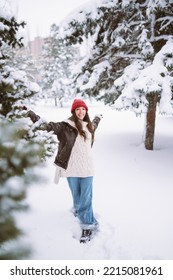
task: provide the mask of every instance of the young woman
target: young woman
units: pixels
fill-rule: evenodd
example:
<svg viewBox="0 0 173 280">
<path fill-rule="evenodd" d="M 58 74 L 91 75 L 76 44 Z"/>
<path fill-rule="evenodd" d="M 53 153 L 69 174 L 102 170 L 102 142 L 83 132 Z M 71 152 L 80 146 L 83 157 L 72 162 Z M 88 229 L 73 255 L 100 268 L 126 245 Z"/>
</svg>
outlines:
<svg viewBox="0 0 173 280">
<path fill-rule="evenodd" d="M 78 217 L 82 230 L 80 241 L 82 243 L 89 241 L 93 232 L 98 228 L 98 222 L 94 216 L 92 205 L 92 198 L 93 178 L 94 172 L 92 154 L 92 147 L 94 140 L 94 134 L 102 116 L 98 114 L 91 123 L 88 113 L 88 107 L 84 101 L 80 99 L 75 99 L 72 104 L 71 111 L 71 116 L 67 120 L 60 122 L 49 122 L 46 126 L 47 131 L 53 131 L 57 136 L 59 143 L 58 151 L 54 161 L 57 167 L 55 176 L 57 182 L 60 177 L 66 177 L 70 188 L 73 200 L 73 207 L 74 215 Z M 40 117 L 32 111 L 28 111 L 28 115 L 32 120 L 34 122 L 38 121 Z"/>
</svg>

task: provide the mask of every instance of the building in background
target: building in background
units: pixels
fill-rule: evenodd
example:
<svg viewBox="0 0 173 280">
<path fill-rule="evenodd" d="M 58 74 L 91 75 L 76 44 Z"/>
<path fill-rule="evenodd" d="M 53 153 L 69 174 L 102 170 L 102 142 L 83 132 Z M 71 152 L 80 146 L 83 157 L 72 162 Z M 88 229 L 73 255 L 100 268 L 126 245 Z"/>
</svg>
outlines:
<svg viewBox="0 0 173 280">
<path fill-rule="evenodd" d="M 38 36 L 34 38 L 34 40 L 28 42 L 28 47 L 29 51 L 33 58 L 34 59 L 37 61 L 40 60 L 42 51 L 42 48 L 44 44 L 44 38 L 43 38 L 39 36 Z"/>
</svg>

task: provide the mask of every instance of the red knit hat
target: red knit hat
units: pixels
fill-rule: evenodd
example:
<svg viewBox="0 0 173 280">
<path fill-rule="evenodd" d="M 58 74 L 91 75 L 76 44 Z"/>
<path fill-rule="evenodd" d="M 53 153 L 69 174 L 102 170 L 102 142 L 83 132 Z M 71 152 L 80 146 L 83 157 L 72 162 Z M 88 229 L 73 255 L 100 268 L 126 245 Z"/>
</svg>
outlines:
<svg viewBox="0 0 173 280">
<path fill-rule="evenodd" d="M 72 104 L 71 110 L 71 114 L 76 108 L 83 107 L 87 110 L 85 111 L 88 111 L 88 108 L 86 104 L 83 100 L 79 99 L 75 99 Z"/>
</svg>

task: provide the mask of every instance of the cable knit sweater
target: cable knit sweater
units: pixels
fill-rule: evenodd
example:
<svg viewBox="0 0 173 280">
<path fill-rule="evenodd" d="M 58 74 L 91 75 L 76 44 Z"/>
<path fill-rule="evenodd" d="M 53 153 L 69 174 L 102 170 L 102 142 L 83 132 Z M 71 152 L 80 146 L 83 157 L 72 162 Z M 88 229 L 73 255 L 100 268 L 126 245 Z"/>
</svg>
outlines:
<svg viewBox="0 0 173 280">
<path fill-rule="evenodd" d="M 91 134 L 88 130 L 87 126 L 87 122 L 82 121 L 83 130 L 87 133 L 87 137 L 86 141 L 79 133 L 78 135 L 72 150 L 67 169 L 66 170 L 60 167 L 57 167 L 56 170 L 55 179 L 55 183 L 58 183 L 59 177 L 86 177 L 93 176 L 94 174 L 94 170 L 92 154 L 91 141 Z M 66 120 L 69 124 L 75 127 L 75 126 L 74 122 L 70 120 Z"/>
</svg>

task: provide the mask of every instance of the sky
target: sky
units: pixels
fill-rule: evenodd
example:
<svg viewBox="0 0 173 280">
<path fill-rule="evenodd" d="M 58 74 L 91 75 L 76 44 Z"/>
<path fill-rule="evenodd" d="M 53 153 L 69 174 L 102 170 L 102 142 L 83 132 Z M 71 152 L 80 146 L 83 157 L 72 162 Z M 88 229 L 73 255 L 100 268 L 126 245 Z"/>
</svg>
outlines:
<svg viewBox="0 0 173 280">
<path fill-rule="evenodd" d="M 55 168 L 54 163 L 54 156 L 48 159 L 45 166 L 37 171 L 45 179 L 40 183 L 36 182 L 29 187 L 27 199 L 30 208 L 28 212 L 18 213 L 17 218 L 18 225 L 23 229 L 26 234 L 22 242 L 30 246 L 33 252 L 30 258 L 34 260 L 173 260 L 173 224 L 172 220 L 173 206 L 172 200 L 173 194 L 172 183 L 173 179 L 172 166 L 173 142 L 173 117 L 157 115 L 155 135 L 154 150 L 150 151 L 144 148 L 143 142 L 145 114 L 138 118 L 132 111 L 120 111 L 113 110 L 109 107 L 97 102 L 85 100 L 89 108 L 89 114 L 92 120 L 95 114 L 102 114 L 103 118 L 99 124 L 96 133 L 93 148 L 95 171 L 93 189 L 93 207 L 95 215 L 100 225 L 100 231 L 88 244 L 80 245 L 79 240 L 81 232 L 78 219 L 71 213 L 72 201 L 66 178 L 61 178 L 58 185 L 54 183 Z M 47 121 L 61 121 L 69 117 L 71 101 L 62 108 L 58 108 L 43 102 L 36 104 L 32 109 Z"/>
<path fill-rule="evenodd" d="M 62 0 L 64 1 L 50 0 L 9 0 L 11 4 L 11 7 L 17 16 L 18 20 L 24 20 L 27 24 L 26 33 L 30 40 L 37 36 L 41 36 L 45 37 L 49 34 L 50 26 L 54 23 L 58 23 L 66 17 L 69 13 L 82 5 L 87 3 L 89 0 Z"/>
</svg>

